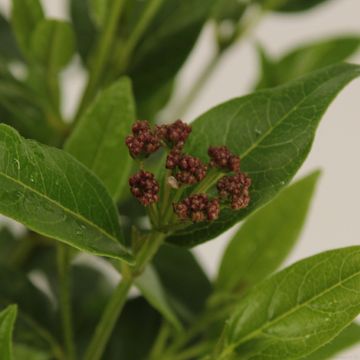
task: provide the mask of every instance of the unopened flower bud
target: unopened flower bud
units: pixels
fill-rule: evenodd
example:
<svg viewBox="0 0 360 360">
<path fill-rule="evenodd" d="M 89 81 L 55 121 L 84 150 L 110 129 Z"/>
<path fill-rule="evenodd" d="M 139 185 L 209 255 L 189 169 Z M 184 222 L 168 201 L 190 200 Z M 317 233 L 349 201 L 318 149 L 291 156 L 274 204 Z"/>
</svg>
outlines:
<svg viewBox="0 0 360 360">
<path fill-rule="evenodd" d="M 147 206 L 158 201 L 159 199 L 158 192 L 159 194 L 159 185 L 155 178 L 153 174 L 149 172 L 141 170 L 141 171 L 132 176 L 129 180 L 130 190 L 134 197 L 135 197 L 143 204 L 141 205 Z"/>
<path fill-rule="evenodd" d="M 208 151 L 208 155 L 209 155 L 211 159 L 210 163 L 212 167 L 217 167 L 222 169 L 234 172 L 238 172 L 240 169 L 240 157 L 231 153 L 229 149 L 225 146 L 221 146 L 219 147 L 209 147 Z"/>
<path fill-rule="evenodd" d="M 127 136 L 125 142 L 127 146 L 132 157 L 136 158 L 139 157 L 147 157 L 158 150 L 160 146 L 160 140 L 155 132 L 152 130 L 148 121 L 136 121 L 132 128 L 133 135 Z"/>
</svg>

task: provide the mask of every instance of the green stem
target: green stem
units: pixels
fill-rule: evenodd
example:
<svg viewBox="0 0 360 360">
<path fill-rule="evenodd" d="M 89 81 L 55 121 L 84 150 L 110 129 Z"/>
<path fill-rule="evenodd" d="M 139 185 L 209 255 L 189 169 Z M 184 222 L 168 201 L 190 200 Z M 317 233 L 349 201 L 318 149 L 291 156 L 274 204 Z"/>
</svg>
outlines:
<svg viewBox="0 0 360 360">
<path fill-rule="evenodd" d="M 95 333 L 92 339 L 84 357 L 84 360 L 99 360 L 101 359 L 109 339 L 111 335 L 122 310 L 127 298 L 128 293 L 131 287 L 133 281 L 132 277 L 123 277 L 119 284 L 115 290 L 108 304 L 107 305 L 99 323 L 96 328 Z"/>
<path fill-rule="evenodd" d="M 166 342 L 169 336 L 170 330 L 171 329 L 168 323 L 164 321 L 162 325 L 155 341 L 148 357 L 148 360 L 158 360 L 161 356 L 166 345 Z"/>
<path fill-rule="evenodd" d="M 241 40 L 246 35 L 250 33 L 254 29 L 261 19 L 266 12 L 266 9 L 262 9 L 249 20 L 244 23 L 245 24 L 240 24 L 234 36 L 230 42 L 225 45 L 227 46 L 222 46 L 218 43 L 215 51 L 212 57 L 208 63 L 203 69 L 198 78 L 194 81 L 193 85 L 189 91 L 184 98 L 180 100 L 173 110 L 174 115 L 170 118 L 175 118 L 182 117 L 187 111 L 191 106 L 197 98 L 199 94 L 207 83 L 214 70 L 215 69 L 226 52 Z M 218 28 L 215 33 L 215 37 L 218 38 Z"/>
<path fill-rule="evenodd" d="M 73 337 L 73 332 L 71 306 L 70 287 L 71 289 L 70 278 L 70 252 L 68 247 L 62 244 L 58 244 L 57 258 L 60 289 L 60 305 L 62 318 L 63 336 L 68 360 L 74 360 L 76 357 L 76 352 Z"/>
<path fill-rule="evenodd" d="M 109 18 L 103 31 L 100 37 L 90 71 L 88 82 L 81 101 L 78 110 L 76 114 L 74 123 L 76 123 L 89 102 L 93 97 L 98 86 L 107 63 L 116 31 L 126 0 L 114 0 L 112 3 L 112 7 L 109 12 Z"/>
<path fill-rule="evenodd" d="M 149 236 L 147 240 L 137 255 L 136 264 L 131 267 L 125 264 L 122 265 L 121 270 L 123 277 L 119 284 L 112 295 L 96 328 L 92 339 L 87 349 L 84 360 L 100 360 L 102 357 L 114 328 L 126 301 L 128 293 L 136 277 L 141 274 L 145 266 L 153 257 L 161 245 L 165 235 L 154 231 Z"/>
<path fill-rule="evenodd" d="M 207 343 L 201 343 L 193 346 L 170 358 L 167 360 L 188 360 L 196 358 L 197 359 L 202 355 L 207 352 L 211 348 L 211 344 Z"/>
<path fill-rule="evenodd" d="M 208 81 L 214 70 L 217 66 L 221 58 L 222 54 L 219 50 L 216 50 L 212 57 L 206 66 L 205 66 L 200 74 L 194 82 L 191 88 L 184 98 L 180 100 L 173 110 L 173 114 L 172 118 L 180 118 L 184 115 L 194 102 L 201 91 Z"/>
<path fill-rule="evenodd" d="M 134 50 L 136 46 L 141 39 L 143 35 L 153 19 L 164 0 L 148 0 L 147 5 L 142 14 L 135 27 L 131 33 L 128 39 L 125 43 L 123 47 L 120 47 L 118 52 L 116 56 L 119 59 L 117 69 L 117 73 L 123 72 L 126 68 Z"/>
</svg>

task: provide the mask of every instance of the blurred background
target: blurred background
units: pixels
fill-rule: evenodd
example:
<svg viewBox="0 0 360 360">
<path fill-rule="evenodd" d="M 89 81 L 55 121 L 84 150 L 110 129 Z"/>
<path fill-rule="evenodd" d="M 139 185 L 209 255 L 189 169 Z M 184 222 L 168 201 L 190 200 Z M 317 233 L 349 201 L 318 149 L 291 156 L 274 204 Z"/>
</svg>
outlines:
<svg viewBox="0 0 360 360">
<path fill-rule="evenodd" d="M 359 163 L 360 147 L 360 81 L 358 80 L 348 86 L 341 93 L 328 110 L 322 121 L 311 153 L 297 176 L 301 176 L 316 168 L 321 168 L 323 173 L 309 217 L 301 238 L 286 264 L 291 263 L 299 259 L 328 249 L 360 244 L 360 189 L 360 167 Z M 360 0 L 331 0 L 307 12 L 288 14 L 279 14 L 271 13 L 262 20 L 246 39 L 233 46 L 222 59 L 206 83 L 203 89 L 184 115 L 183 120 L 191 121 L 204 111 L 226 100 L 243 95 L 250 91 L 259 76 L 259 61 L 256 46 L 261 45 L 269 55 L 275 58 L 304 43 L 346 35 L 360 35 Z M 207 63 L 213 52 L 213 35 L 211 26 L 206 26 L 190 58 L 181 72 L 176 93 L 180 97 L 186 94 L 199 72 Z M 77 101 L 77 97 L 85 81 L 84 74 L 80 71 L 78 60 L 62 75 L 65 86 L 66 105 L 65 112 L 71 115 Z M 214 275 L 229 233 L 198 247 L 195 250 L 209 274 Z M 44 0 L 43 4 L 49 15 L 62 18 L 66 17 L 66 0 Z M 338 359 L 360 359 L 360 346 L 336 358 Z M 9 0 L 0 0 L 0 8 L 8 13 Z M 163 119 L 173 121 L 166 116 L 175 105 L 170 103 L 168 108 L 162 114 Z M 360 50 L 350 60 L 360 64 Z"/>
</svg>

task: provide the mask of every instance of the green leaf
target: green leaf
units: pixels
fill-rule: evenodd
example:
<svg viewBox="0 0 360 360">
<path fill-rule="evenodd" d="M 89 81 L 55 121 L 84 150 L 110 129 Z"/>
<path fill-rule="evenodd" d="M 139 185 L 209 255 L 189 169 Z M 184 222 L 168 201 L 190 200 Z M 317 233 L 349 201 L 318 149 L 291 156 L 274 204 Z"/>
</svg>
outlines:
<svg viewBox="0 0 360 360">
<path fill-rule="evenodd" d="M 90 169 L 103 181 L 111 195 L 116 199 L 123 193 L 127 185 L 127 180 L 131 167 L 131 158 L 128 153 L 125 143 L 125 138 L 131 131 L 131 126 L 135 120 L 135 108 L 130 81 L 126 78 L 122 78 L 99 95 L 81 119 L 65 145 L 65 149 Z"/>
<path fill-rule="evenodd" d="M 283 1 L 283 5 L 276 11 L 289 12 L 303 11 L 311 9 L 329 0 L 285 0 L 287 1 Z"/>
<path fill-rule="evenodd" d="M 13 305 L 0 312 L 0 358 L 3 360 L 13 360 L 12 353 L 12 335 L 15 322 L 17 314 L 17 306 Z"/>
<path fill-rule="evenodd" d="M 258 3 L 263 4 L 264 7 L 275 11 L 284 12 L 293 12 L 304 11 L 309 10 L 329 0 L 257 0 Z"/>
<path fill-rule="evenodd" d="M 106 190 L 94 175 L 75 159 L 64 151 L 44 146 L 32 141 L 23 139 L 16 131 L 6 125 L 0 125 L 0 147 L 1 151 L 0 164 L 0 212 L 22 223 L 31 229 L 41 234 L 58 240 L 83 251 L 89 252 L 94 254 L 123 259 L 129 261 L 131 257 L 125 248 L 121 245 L 122 237 L 117 213 L 114 205 Z"/>
<path fill-rule="evenodd" d="M 360 327 L 357 323 L 353 323 L 346 328 L 334 339 L 332 341 L 303 359 L 304 360 L 322 360 L 333 359 L 334 356 L 339 353 L 359 343 L 360 341 Z"/>
<path fill-rule="evenodd" d="M 169 304 L 166 294 L 158 277 L 156 272 L 151 265 L 148 265 L 142 275 L 138 277 L 135 281 L 136 285 L 142 293 L 152 306 L 156 309 L 178 330 L 182 327 L 180 323 Z"/>
<path fill-rule="evenodd" d="M 102 27 L 106 20 L 109 8 L 109 0 L 88 0 L 89 2 L 90 14 L 95 23 L 98 27 Z"/>
<path fill-rule="evenodd" d="M 233 291 L 246 288 L 253 285 L 267 276 L 277 269 L 286 258 L 296 242 L 304 225 L 306 217 L 320 173 L 317 171 L 295 183 L 281 192 L 275 199 L 248 218 L 231 240 L 223 256 L 217 281 L 217 288 L 221 291 Z"/>
<path fill-rule="evenodd" d="M 160 248 L 153 261 L 153 264 L 157 272 L 162 285 L 166 292 L 170 303 L 185 320 L 191 320 L 204 310 L 206 302 L 212 291 L 212 287 L 209 280 L 193 254 L 188 250 L 165 245 Z"/>
<path fill-rule="evenodd" d="M 192 1 L 174 0 L 166 0 L 162 5 L 146 32 L 133 55 L 128 72 L 133 81 L 138 109 L 140 117 L 150 118 L 168 101 L 174 78 L 190 53 L 196 41 L 205 22 L 210 16 L 214 0 L 196 0 Z M 132 32 L 137 23 L 146 2 L 128 5 L 127 20 L 128 25 L 120 35 L 125 38 Z"/>
<path fill-rule="evenodd" d="M 17 129 L 23 136 L 53 145 L 58 144 L 58 140 L 59 134 L 52 129 L 47 121 L 47 120 L 43 104 L 43 99 L 36 96 L 37 94 L 31 89 L 13 77 L 10 73 L 7 72 L 3 74 L 0 73 L 0 122 L 5 123 Z"/>
<path fill-rule="evenodd" d="M 193 125 L 193 129 L 186 151 L 207 161 L 207 148 L 211 145 L 227 145 L 233 153 L 239 154 L 242 160 L 242 171 L 248 173 L 252 180 L 252 185 L 250 190 L 251 202 L 247 209 L 236 212 L 226 209 L 221 214 L 219 220 L 209 223 L 204 223 L 197 225 L 192 225 L 170 237 L 167 241 L 184 246 L 193 246 L 215 237 L 273 198 L 293 177 L 305 159 L 311 147 L 317 127 L 325 111 L 342 88 L 352 80 L 360 75 L 360 66 L 348 64 L 338 64 L 308 75 L 298 80 L 277 88 L 260 91 L 250 95 L 231 100 L 214 108 L 198 118 Z"/>
<path fill-rule="evenodd" d="M 37 62 L 38 62 L 52 74 L 59 72 L 64 67 L 68 64 L 74 54 L 75 48 L 75 38 L 73 30 L 69 22 L 57 20 L 41 20 L 38 24 L 31 37 L 31 51 Z"/>
<path fill-rule="evenodd" d="M 18 49 L 15 38 L 14 38 L 11 27 L 8 21 L 0 14 L 0 58 L 3 58 L 7 60 L 18 60 L 20 57 L 19 49 Z"/>
<path fill-rule="evenodd" d="M 238 354 L 247 359 L 262 359 L 267 358 L 283 360 L 298 359 L 316 350 L 330 341 L 354 320 L 360 311 L 360 247 L 355 246 L 325 252 L 300 261 L 259 284 L 238 303 L 237 310 L 227 323 L 222 337 L 220 354 L 215 359 L 226 359 L 233 354 Z"/>
<path fill-rule="evenodd" d="M 39 0 L 12 0 L 11 22 L 19 48 L 20 48 L 24 55 L 29 56 L 30 54 L 30 43 L 32 34 L 36 27 L 39 22 L 44 19 L 44 14 Z"/>
<path fill-rule="evenodd" d="M 360 36 L 353 36 L 349 35 L 317 41 L 305 44 L 288 52 L 278 59 L 273 59 L 266 54 L 263 49 L 259 48 L 259 55 L 262 66 L 262 74 L 261 78 L 258 82 L 257 89 L 261 88 L 277 86 L 316 70 L 346 60 L 358 50 L 360 46 Z"/>
<path fill-rule="evenodd" d="M 91 18 L 90 13 L 90 9 L 89 0 L 70 0 L 70 12 L 71 18 L 75 32 L 76 40 L 77 47 L 83 63 L 87 64 L 89 55 L 94 45 L 98 33 L 96 27 Z"/>
</svg>

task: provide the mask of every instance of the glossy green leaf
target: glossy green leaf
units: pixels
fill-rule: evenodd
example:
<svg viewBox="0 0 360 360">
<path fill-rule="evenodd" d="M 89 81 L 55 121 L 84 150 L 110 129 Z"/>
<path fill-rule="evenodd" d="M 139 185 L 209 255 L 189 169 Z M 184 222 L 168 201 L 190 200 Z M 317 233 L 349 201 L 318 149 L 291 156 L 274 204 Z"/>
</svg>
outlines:
<svg viewBox="0 0 360 360">
<path fill-rule="evenodd" d="M 0 164 L 0 212 L 22 223 L 31 229 L 41 234 L 54 238 L 78 249 L 94 254 L 130 260 L 129 252 L 120 244 L 123 240 L 115 207 L 106 190 L 93 174 L 69 154 L 63 151 L 41 145 L 33 141 L 23 139 L 16 131 L 6 125 L 0 125 L 0 147 L 1 151 Z"/>
<path fill-rule="evenodd" d="M 360 75 L 360 66 L 348 64 L 338 64 L 310 74 L 298 80 L 277 88 L 260 91 L 250 95 L 231 100 L 214 108 L 197 119 L 193 125 L 193 129 L 186 151 L 207 161 L 207 148 L 211 145 L 227 145 L 234 153 L 239 154 L 242 160 L 242 171 L 246 172 L 252 179 L 252 185 L 250 190 L 251 202 L 247 209 L 236 212 L 226 209 L 221 214 L 219 220 L 213 222 L 190 226 L 170 237 L 167 241 L 184 246 L 193 246 L 215 237 L 273 198 L 293 177 L 305 159 L 311 147 L 317 127 L 325 111 L 342 88 L 352 80 Z"/>
<path fill-rule="evenodd" d="M 97 35 L 98 33 L 95 25 L 90 15 L 90 7 L 89 0 L 70 0 L 70 13 L 75 33 L 76 39 L 76 44 L 81 58 L 85 64 L 88 64 L 88 58 L 91 51 L 96 41 Z"/>
<path fill-rule="evenodd" d="M 0 59 L 2 58 L 8 60 L 19 60 L 20 56 L 19 50 L 10 25 L 6 18 L 0 14 Z"/>
<path fill-rule="evenodd" d="M 356 323 L 353 323 L 346 328 L 334 339 L 332 341 L 303 359 L 304 360 L 320 360 L 337 359 L 333 357 L 343 351 L 359 343 L 360 341 L 360 325 Z"/>
<path fill-rule="evenodd" d="M 135 120 L 135 108 L 130 81 L 126 78 L 122 78 L 99 95 L 81 119 L 65 145 L 65 149 L 90 169 L 104 182 L 109 192 L 114 198 L 118 198 L 127 188 L 127 181 L 132 162 L 125 144 L 125 138 L 131 131 L 131 126 Z"/>
<path fill-rule="evenodd" d="M 0 312 L 0 358 L 3 360 L 13 360 L 12 351 L 12 335 L 15 322 L 17 314 L 17 306 L 13 305 Z"/>
<path fill-rule="evenodd" d="M 360 247 L 351 247 L 328 251 L 300 261 L 262 282 L 251 291 L 238 303 L 236 312 L 227 322 L 222 338 L 220 349 L 217 359 L 237 358 L 236 353 L 249 360 L 262 359 L 287 360 L 300 358 L 316 350 L 330 341 L 354 320 L 360 311 Z"/>
<path fill-rule="evenodd" d="M 266 54 L 263 49 L 259 48 L 259 55 L 261 63 L 262 73 L 261 78 L 258 82 L 257 88 L 273 87 L 282 84 L 316 70 L 346 60 L 358 50 L 360 46 L 360 36 L 352 36 L 348 35 L 309 43 L 296 48 L 288 52 L 278 59 L 273 59 Z"/>
<path fill-rule="evenodd" d="M 165 290 L 171 305 L 184 320 L 191 320 L 204 310 L 206 302 L 212 291 L 212 286 L 208 278 L 193 254 L 188 250 L 171 246 L 165 245 L 160 248 L 154 259 L 153 263 L 162 285 Z"/>
<path fill-rule="evenodd" d="M 275 11 L 284 12 L 296 12 L 309 10 L 329 0 L 257 0 L 257 2 L 264 5 L 264 7 Z"/>
<path fill-rule="evenodd" d="M 169 0 L 163 1 L 161 7 L 154 18 L 135 51 L 129 66 L 128 72 L 133 81 L 135 94 L 137 101 L 139 116 L 143 118 L 153 117 L 159 107 L 164 105 L 169 97 L 174 78 L 190 53 L 206 20 L 210 17 L 214 0 Z M 129 36 L 138 22 L 146 2 L 139 2 L 135 4 L 129 4 L 127 14 L 126 13 L 128 25 L 120 35 L 124 37 Z"/>
<path fill-rule="evenodd" d="M 277 269 L 285 259 L 295 244 L 302 230 L 320 172 L 315 172 L 295 183 L 281 192 L 275 199 L 248 218 L 231 240 L 223 256 L 217 281 L 217 288 L 221 291 L 234 291 L 246 288 L 253 285 L 267 276 Z"/>
<path fill-rule="evenodd" d="M 142 275 L 135 280 L 135 284 L 152 306 L 156 309 L 177 329 L 181 329 L 181 325 L 174 312 L 170 306 L 165 292 L 160 281 L 156 272 L 151 265 L 148 265 Z"/>
<path fill-rule="evenodd" d="M 42 20 L 37 25 L 31 37 L 31 51 L 35 59 L 50 73 L 55 73 L 68 64 L 74 54 L 75 48 L 75 38 L 73 30 L 69 22 L 57 20 Z"/>
<path fill-rule="evenodd" d="M 30 47 L 31 37 L 38 23 L 44 18 L 44 14 L 39 0 L 12 0 L 12 4 L 11 19 L 12 27 L 16 37 L 17 41 L 19 47 L 25 55 L 29 56 L 30 52 Z"/>
</svg>

